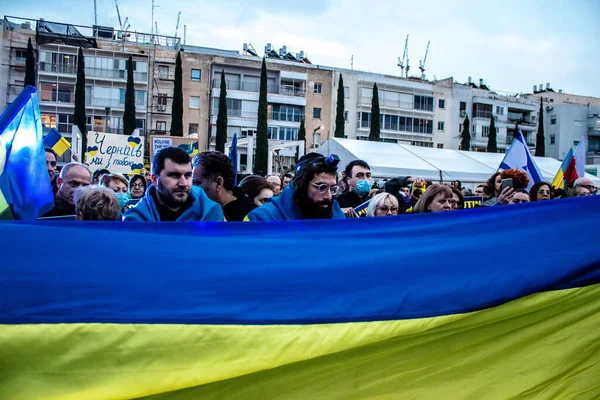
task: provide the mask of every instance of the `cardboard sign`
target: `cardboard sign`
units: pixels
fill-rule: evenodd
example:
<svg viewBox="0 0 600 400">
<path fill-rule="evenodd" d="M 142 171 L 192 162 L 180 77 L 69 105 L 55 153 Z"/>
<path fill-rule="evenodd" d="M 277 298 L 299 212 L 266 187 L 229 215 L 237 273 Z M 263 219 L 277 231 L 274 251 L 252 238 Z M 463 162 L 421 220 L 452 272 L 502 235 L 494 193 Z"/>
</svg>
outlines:
<svg viewBox="0 0 600 400">
<path fill-rule="evenodd" d="M 176 147 L 180 148 L 188 153 L 190 157 L 194 157 L 199 151 L 199 143 L 197 138 L 174 137 L 170 136 L 160 136 L 154 135 L 150 137 L 151 143 L 150 149 L 151 151 L 150 158 L 151 161 L 155 153 L 164 148 L 169 147 Z"/>
<path fill-rule="evenodd" d="M 470 208 L 474 208 L 479 205 L 479 206 L 483 203 L 483 198 L 480 196 L 467 196 L 469 197 L 464 197 L 463 208 L 465 209 Z"/>
<path fill-rule="evenodd" d="M 152 140 L 152 153 L 155 154 L 159 151 L 165 148 L 171 147 L 173 144 L 172 142 L 172 138 L 168 137 L 153 137 Z"/>
<path fill-rule="evenodd" d="M 108 169 L 111 173 L 130 174 L 139 174 L 143 168 L 144 138 L 138 137 L 97 132 L 88 132 L 87 137 L 87 146 L 85 158 L 92 172 L 103 168 Z"/>
<path fill-rule="evenodd" d="M 354 208 L 354 210 L 358 215 L 360 217 L 367 217 L 368 207 L 370 200 L 369 200 Z"/>
</svg>

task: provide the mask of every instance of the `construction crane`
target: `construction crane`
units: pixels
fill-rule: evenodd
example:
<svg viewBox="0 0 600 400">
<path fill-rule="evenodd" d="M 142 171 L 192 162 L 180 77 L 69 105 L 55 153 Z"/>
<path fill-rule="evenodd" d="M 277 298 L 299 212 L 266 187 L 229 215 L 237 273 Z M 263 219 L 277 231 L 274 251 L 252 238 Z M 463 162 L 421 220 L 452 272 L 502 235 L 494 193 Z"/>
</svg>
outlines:
<svg viewBox="0 0 600 400">
<path fill-rule="evenodd" d="M 407 34 L 405 42 L 405 46 L 402 58 L 398 57 L 398 66 L 400 66 L 402 72 L 401 73 L 401 77 L 404 73 L 406 67 L 406 75 L 404 76 L 408 76 L 409 65 L 408 52 L 408 43 L 409 35 Z M 406 61 L 406 65 L 405 67 L 405 63 Z"/>
<path fill-rule="evenodd" d="M 175 32 L 174 37 L 177 37 L 179 24 L 180 22 L 181 11 L 179 11 L 177 18 Z"/>
<path fill-rule="evenodd" d="M 425 80 L 425 68 L 426 60 L 428 55 L 428 51 L 430 43 L 430 41 L 428 41 L 425 54 L 424 59 L 420 61 L 419 69 L 421 70 L 421 79 L 424 80 Z"/>
</svg>

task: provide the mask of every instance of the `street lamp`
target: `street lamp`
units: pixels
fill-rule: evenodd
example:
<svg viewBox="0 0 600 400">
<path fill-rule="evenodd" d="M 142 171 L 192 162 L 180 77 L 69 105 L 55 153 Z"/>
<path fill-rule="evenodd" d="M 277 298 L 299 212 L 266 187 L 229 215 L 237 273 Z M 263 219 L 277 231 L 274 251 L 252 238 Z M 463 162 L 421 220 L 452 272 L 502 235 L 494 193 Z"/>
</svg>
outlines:
<svg viewBox="0 0 600 400">
<path fill-rule="evenodd" d="M 106 116 L 105 119 L 105 133 L 108 133 L 108 124 L 109 116 L 111 109 L 110 107 L 105 107 Z"/>
</svg>

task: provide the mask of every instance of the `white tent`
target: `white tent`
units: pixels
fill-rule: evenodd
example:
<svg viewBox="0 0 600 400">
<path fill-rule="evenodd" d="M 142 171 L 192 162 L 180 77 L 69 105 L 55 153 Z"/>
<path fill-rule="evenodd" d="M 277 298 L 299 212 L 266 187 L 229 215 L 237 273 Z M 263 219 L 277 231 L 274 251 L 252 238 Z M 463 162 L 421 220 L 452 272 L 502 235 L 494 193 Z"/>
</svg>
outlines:
<svg viewBox="0 0 600 400">
<path fill-rule="evenodd" d="M 448 182 L 454 180 L 459 180 L 464 184 L 476 184 L 486 182 L 488 178 L 496 172 L 505 154 L 485 153 L 444 149 L 437 149 L 391 143 L 371 142 L 346 139 L 330 138 L 314 151 L 324 155 L 335 154 L 339 156 L 341 169 L 352 160 L 360 159 L 365 161 L 370 165 L 373 176 L 380 179 L 402 176 L 418 176 L 430 180 Z M 551 182 L 562 163 L 558 160 L 548 157 L 533 157 L 546 181 Z M 587 173 L 586 176 L 594 181 L 596 186 L 600 186 L 600 179 Z"/>
</svg>

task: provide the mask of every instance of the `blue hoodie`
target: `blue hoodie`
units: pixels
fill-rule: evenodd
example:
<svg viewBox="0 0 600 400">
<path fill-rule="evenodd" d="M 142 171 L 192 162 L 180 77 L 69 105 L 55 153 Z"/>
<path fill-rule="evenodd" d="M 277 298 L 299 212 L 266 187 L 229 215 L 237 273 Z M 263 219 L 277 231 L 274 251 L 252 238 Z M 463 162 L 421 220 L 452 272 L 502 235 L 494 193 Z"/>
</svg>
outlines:
<svg viewBox="0 0 600 400">
<path fill-rule="evenodd" d="M 294 189 L 292 184 L 289 184 L 281 193 L 280 195 L 271 199 L 271 201 L 257 208 L 248 214 L 245 220 L 254 221 L 289 220 L 300 220 L 304 218 L 299 208 L 293 199 Z M 331 219 L 342 219 L 346 218 L 339 205 L 336 200 L 333 200 L 332 215 Z"/>
<path fill-rule="evenodd" d="M 205 193 L 202 188 L 193 186 L 190 195 L 193 200 L 192 206 L 187 209 L 178 217 L 177 222 L 190 221 L 214 221 L 221 222 L 225 219 L 220 205 L 210 200 Z M 124 216 L 124 221 L 141 221 L 160 222 L 160 216 L 158 210 L 151 192 L 156 189 L 151 184 L 146 191 L 144 197 L 139 201 L 135 207 L 130 209 Z"/>
</svg>

